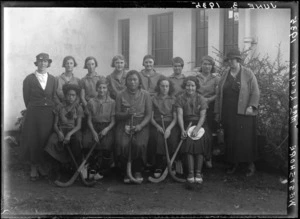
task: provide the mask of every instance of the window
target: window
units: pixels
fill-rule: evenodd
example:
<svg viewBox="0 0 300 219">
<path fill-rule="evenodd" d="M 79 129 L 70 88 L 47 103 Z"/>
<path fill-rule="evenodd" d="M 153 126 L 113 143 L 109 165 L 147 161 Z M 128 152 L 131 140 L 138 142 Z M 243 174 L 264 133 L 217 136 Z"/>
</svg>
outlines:
<svg viewBox="0 0 300 219">
<path fill-rule="evenodd" d="M 238 25 L 239 15 L 237 10 L 227 9 L 225 9 L 224 26 L 224 53 L 225 55 L 231 50 L 235 48 L 238 48 Z"/>
<path fill-rule="evenodd" d="M 126 68 L 129 68 L 129 19 L 124 19 L 126 20 L 120 20 L 120 24 L 121 42 L 121 53 L 125 58 L 127 64 Z"/>
<path fill-rule="evenodd" d="M 208 17 L 206 13 L 205 14 L 205 9 L 198 9 L 196 12 L 196 67 L 200 66 L 200 63 L 203 56 L 208 55 Z"/>
<path fill-rule="evenodd" d="M 153 15 L 152 18 L 152 54 L 155 58 L 155 65 L 160 66 L 171 66 L 172 64 L 173 48 L 173 14 L 171 13 L 166 13 L 168 14 Z"/>
</svg>

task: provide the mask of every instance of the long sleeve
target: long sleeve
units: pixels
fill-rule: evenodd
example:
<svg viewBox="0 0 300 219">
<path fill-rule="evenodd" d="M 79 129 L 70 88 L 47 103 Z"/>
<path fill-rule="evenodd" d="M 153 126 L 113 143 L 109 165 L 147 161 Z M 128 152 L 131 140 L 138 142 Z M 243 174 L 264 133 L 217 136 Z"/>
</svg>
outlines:
<svg viewBox="0 0 300 219">
<path fill-rule="evenodd" d="M 23 82 L 23 97 L 26 108 L 27 108 L 30 98 L 31 89 L 30 88 L 30 83 L 28 77 L 26 77 Z"/>
</svg>

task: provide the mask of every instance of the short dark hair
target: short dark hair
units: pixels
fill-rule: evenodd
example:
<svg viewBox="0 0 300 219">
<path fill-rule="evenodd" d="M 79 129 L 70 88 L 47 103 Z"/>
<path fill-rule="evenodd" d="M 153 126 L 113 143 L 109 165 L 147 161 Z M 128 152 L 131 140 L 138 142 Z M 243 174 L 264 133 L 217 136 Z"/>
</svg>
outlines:
<svg viewBox="0 0 300 219">
<path fill-rule="evenodd" d="M 180 63 L 183 68 L 184 66 L 184 62 L 182 58 L 180 57 L 174 57 L 172 60 L 172 65 L 174 65 L 176 63 Z"/>
<path fill-rule="evenodd" d="M 137 75 L 137 76 L 139 80 L 139 88 L 142 88 L 142 80 L 140 75 L 138 71 L 134 70 L 131 70 L 127 73 L 125 83 L 126 87 L 128 87 L 127 82 L 128 77 L 132 75 Z"/>
<path fill-rule="evenodd" d="M 62 67 L 65 67 L 66 62 L 71 59 L 72 59 L 74 63 L 74 67 L 78 66 L 77 65 L 77 63 L 74 57 L 72 56 L 66 56 L 63 60 Z"/>
<path fill-rule="evenodd" d="M 97 58 L 95 58 L 91 56 L 87 57 L 85 60 L 84 69 L 87 69 L 87 65 L 86 65 L 89 60 L 94 60 L 95 62 L 95 67 L 99 66 L 98 65 L 98 63 L 96 59 Z"/>
<path fill-rule="evenodd" d="M 38 66 L 38 62 L 42 61 L 44 60 L 36 60 L 38 61 L 34 62 L 35 66 Z M 48 60 L 47 59 L 48 63 L 48 67 L 46 68 L 50 67 L 52 62 L 51 62 Z"/>
<path fill-rule="evenodd" d="M 198 80 L 197 77 L 193 76 L 189 76 L 185 78 L 181 86 L 182 89 L 185 89 L 186 85 L 188 81 L 193 81 L 195 83 L 197 91 L 200 87 L 200 85 Z"/>
<path fill-rule="evenodd" d="M 154 63 L 155 61 L 155 60 L 154 56 L 153 56 L 149 54 L 144 56 L 142 65 L 144 66 L 144 61 L 147 59 L 152 59 Z"/>
<path fill-rule="evenodd" d="M 209 73 L 214 73 L 216 72 L 215 63 L 214 59 L 210 56 L 203 56 L 201 60 L 201 65 L 202 67 L 203 62 L 206 61 L 210 62 L 212 66 L 211 72 Z M 201 72 L 202 72 L 202 68 L 201 66 L 199 70 Z"/>
<path fill-rule="evenodd" d="M 81 89 L 79 85 L 73 84 L 64 84 L 62 88 L 63 90 L 64 95 L 66 96 L 67 94 L 70 90 L 74 90 L 79 97 Z"/>
<path fill-rule="evenodd" d="M 168 81 L 169 83 L 169 90 L 168 95 L 170 95 L 171 96 L 174 92 L 175 91 L 173 82 L 167 77 L 163 76 L 161 76 L 157 82 L 155 89 L 155 93 L 156 91 L 159 95 L 160 93 L 160 83 L 163 81 Z"/>
<path fill-rule="evenodd" d="M 103 77 L 102 77 L 97 81 L 96 86 L 96 90 L 98 88 L 100 84 L 104 84 L 108 85 L 108 81 L 107 78 Z"/>
</svg>

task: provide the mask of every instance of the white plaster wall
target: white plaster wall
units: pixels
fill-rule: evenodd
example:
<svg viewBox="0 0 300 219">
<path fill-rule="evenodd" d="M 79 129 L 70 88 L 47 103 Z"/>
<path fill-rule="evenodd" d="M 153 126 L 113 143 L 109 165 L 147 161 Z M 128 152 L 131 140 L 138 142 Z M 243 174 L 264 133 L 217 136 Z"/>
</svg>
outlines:
<svg viewBox="0 0 300 219">
<path fill-rule="evenodd" d="M 98 61 L 98 65 L 97 71 L 101 74 L 106 75 L 111 72 L 110 62 L 114 52 L 114 42 L 112 39 L 114 32 L 113 26 L 114 16 L 114 9 L 58 8 L 4 8 L 4 68 L 3 77 L 4 81 L 3 85 L 4 97 L 3 126 L 4 130 L 9 130 L 17 128 L 14 125 L 21 110 L 25 109 L 22 93 L 22 84 L 25 77 L 36 69 L 34 63 L 36 55 L 41 52 L 45 52 L 49 54 L 53 62 L 48 71 L 56 77 L 63 72 L 62 63 L 64 57 L 68 55 L 74 56 L 78 64 L 74 72 L 77 77 L 82 78 L 87 72 L 83 67 L 86 56 L 94 56 Z"/>
<path fill-rule="evenodd" d="M 289 37 L 290 31 L 290 9 L 284 9 L 260 10 L 256 10 L 251 10 L 251 32 L 253 36 L 257 38 L 258 42 L 256 46 L 256 52 L 264 56 L 268 54 L 272 61 L 275 59 L 277 54 L 278 48 L 278 44 L 281 43 L 282 61 L 290 61 L 290 41 Z"/>
</svg>

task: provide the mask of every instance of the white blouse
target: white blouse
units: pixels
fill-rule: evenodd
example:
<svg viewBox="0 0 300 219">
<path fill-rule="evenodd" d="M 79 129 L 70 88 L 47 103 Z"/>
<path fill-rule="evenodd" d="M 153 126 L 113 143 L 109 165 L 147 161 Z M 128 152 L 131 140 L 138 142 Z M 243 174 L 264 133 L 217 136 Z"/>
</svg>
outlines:
<svg viewBox="0 0 300 219">
<path fill-rule="evenodd" d="M 43 73 L 45 74 L 38 73 L 36 70 L 35 75 L 37 78 L 40 84 L 43 89 L 44 90 L 45 90 L 47 82 L 48 77 L 48 73 Z"/>
</svg>

